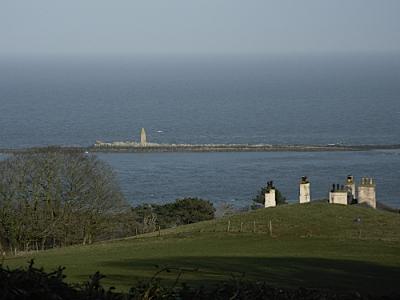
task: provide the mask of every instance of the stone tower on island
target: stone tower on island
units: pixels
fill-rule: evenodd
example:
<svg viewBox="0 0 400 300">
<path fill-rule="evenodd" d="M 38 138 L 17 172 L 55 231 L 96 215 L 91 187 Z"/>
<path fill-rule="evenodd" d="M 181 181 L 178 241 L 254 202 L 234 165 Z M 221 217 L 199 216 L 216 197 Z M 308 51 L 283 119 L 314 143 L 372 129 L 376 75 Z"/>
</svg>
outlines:
<svg viewBox="0 0 400 300">
<path fill-rule="evenodd" d="M 144 128 L 142 128 L 141 131 L 141 136 L 140 134 L 141 140 L 140 142 L 141 146 L 146 146 L 147 144 L 147 138 L 146 133 Z"/>
</svg>

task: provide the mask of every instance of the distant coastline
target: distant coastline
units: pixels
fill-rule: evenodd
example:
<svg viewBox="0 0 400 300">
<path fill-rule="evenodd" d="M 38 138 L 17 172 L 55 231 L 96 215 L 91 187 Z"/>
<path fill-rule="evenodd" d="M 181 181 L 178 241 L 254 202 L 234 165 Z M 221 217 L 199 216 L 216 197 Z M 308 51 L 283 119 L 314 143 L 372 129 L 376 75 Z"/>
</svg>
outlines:
<svg viewBox="0 0 400 300">
<path fill-rule="evenodd" d="M 128 145 L 126 144 L 115 145 L 103 143 L 105 144 L 96 144 L 88 147 L 80 146 L 76 147 L 64 146 L 35 147 L 15 149 L 0 149 L 0 153 L 4 154 L 23 153 L 49 150 L 53 149 L 55 150 L 76 152 L 121 153 L 160 153 L 183 152 L 326 152 L 349 151 L 393 150 L 394 149 L 400 149 L 400 144 L 384 145 L 340 145 L 336 144 L 328 145 L 281 145 L 259 144 L 162 144 L 150 143 L 145 145 L 137 144 Z"/>
</svg>

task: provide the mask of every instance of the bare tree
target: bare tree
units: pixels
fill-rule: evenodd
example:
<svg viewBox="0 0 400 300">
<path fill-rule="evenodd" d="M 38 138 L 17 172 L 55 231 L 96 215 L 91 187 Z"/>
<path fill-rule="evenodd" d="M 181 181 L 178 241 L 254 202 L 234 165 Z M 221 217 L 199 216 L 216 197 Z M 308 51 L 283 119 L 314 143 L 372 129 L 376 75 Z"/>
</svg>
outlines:
<svg viewBox="0 0 400 300">
<path fill-rule="evenodd" d="M 92 243 L 101 232 L 107 228 L 111 216 L 124 210 L 127 206 L 116 182 L 115 175 L 110 167 L 93 155 L 88 155 L 76 152 L 68 152 L 53 148 L 33 152 L 17 154 L 0 163 L 0 246 L 5 250 L 13 252 L 24 250 L 42 249 L 78 243 Z"/>
</svg>

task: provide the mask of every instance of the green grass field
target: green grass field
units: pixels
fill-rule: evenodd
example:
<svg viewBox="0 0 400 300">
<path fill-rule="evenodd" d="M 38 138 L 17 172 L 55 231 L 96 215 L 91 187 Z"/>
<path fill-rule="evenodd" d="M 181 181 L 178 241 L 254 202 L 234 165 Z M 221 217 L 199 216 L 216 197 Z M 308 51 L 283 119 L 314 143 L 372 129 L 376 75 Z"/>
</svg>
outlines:
<svg viewBox="0 0 400 300">
<path fill-rule="evenodd" d="M 5 259 L 4 264 L 11 267 L 24 266 L 29 259 L 34 258 L 37 265 L 44 266 L 47 271 L 61 265 L 66 267 L 67 280 L 71 282 L 82 282 L 98 270 L 107 276 L 102 283 L 114 286 L 121 290 L 126 290 L 138 280 L 152 277 L 160 268 L 167 267 L 185 270 L 180 280 L 194 285 L 211 284 L 220 280 L 243 276 L 247 279 L 265 281 L 274 285 L 294 287 L 315 287 L 378 293 L 400 292 L 400 215 L 357 206 L 330 205 L 325 203 L 297 204 L 265 209 L 161 231 L 161 237 L 158 232 L 120 240 L 100 243 L 88 246 L 77 246 L 34 253 L 21 257 Z M 167 285 L 176 279 L 178 270 L 170 273 L 161 272 L 160 276 Z M 358 217 L 362 222 L 354 222 Z M 271 221 L 272 233 L 269 226 Z"/>
</svg>

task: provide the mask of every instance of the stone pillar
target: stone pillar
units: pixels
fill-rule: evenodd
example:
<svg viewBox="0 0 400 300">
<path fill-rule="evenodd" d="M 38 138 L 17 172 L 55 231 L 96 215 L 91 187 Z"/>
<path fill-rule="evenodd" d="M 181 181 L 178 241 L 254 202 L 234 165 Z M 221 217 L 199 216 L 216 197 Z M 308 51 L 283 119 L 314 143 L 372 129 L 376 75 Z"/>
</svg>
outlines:
<svg viewBox="0 0 400 300">
<path fill-rule="evenodd" d="M 329 194 L 329 203 L 334 204 L 338 204 L 347 205 L 349 202 L 349 194 L 350 194 L 347 188 L 348 187 L 342 186 L 341 187 L 337 184 L 338 185 L 333 184 L 332 187 L 332 188 Z"/>
<path fill-rule="evenodd" d="M 276 195 L 275 188 L 273 188 L 271 189 L 265 193 L 265 208 L 270 207 L 275 207 L 276 205 Z"/>
<path fill-rule="evenodd" d="M 146 133 L 144 128 L 142 128 L 141 131 L 141 142 L 140 142 L 142 146 L 145 146 L 147 144 L 147 140 Z"/>
<path fill-rule="evenodd" d="M 307 177 L 305 176 L 303 176 L 301 180 L 299 192 L 299 202 L 302 203 L 307 203 L 311 201 L 310 184 Z"/>
<path fill-rule="evenodd" d="M 355 183 L 354 178 L 352 175 L 348 175 L 350 176 L 347 176 L 346 187 L 351 197 L 351 200 L 353 200 L 357 198 L 356 193 L 356 187 Z"/>
<path fill-rule="evenodd" d="M 276 205 L 276 191 L 272 181 L 268 181 L 270 182 L 267 182 L 267 190 L 265 194 L 265 208 L 270 207 L 275 207 Z"/>
<path fill-rule="evenodd" d="M 363 177 L 361 181 L 361 183 L 358 188 L 358 203 L 362 204 L 363 203 L 364 203 L 374 208 L 376 208 L 376 185 L 373 179 L 367 177 Z"/>
</svg>

